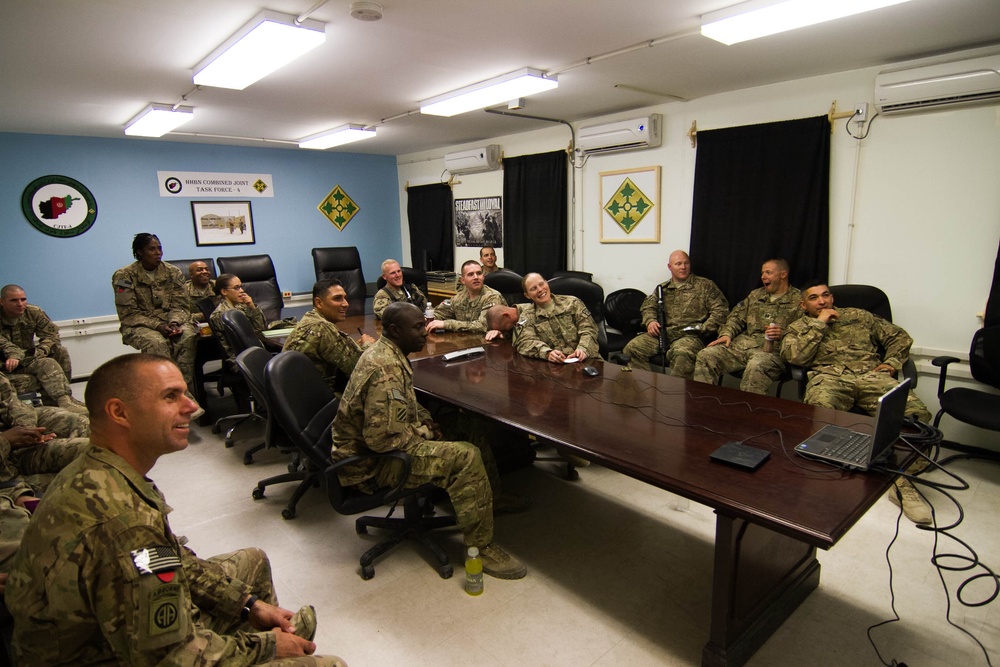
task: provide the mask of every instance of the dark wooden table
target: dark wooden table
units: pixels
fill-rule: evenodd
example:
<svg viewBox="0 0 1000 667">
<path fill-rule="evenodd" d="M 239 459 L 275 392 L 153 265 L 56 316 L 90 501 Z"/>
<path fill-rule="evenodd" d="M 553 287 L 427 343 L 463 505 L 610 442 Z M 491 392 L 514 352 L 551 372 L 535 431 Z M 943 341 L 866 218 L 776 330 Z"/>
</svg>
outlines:
<svg viewBox="0 0 1000 667">
<path fill-rule="evenodd" d="M 890 486 L 891 476 L 877 473 L 857 474 L 835 471 L 791 454 L 793 447 L 827 422 L 871 432 L 872 418 L 636 370 L 626 371 L 615 364 L 587 361 L 601 372 L 597 378 L 582 374 L 582 364 L 559 365 L 519 356 L 505 343 L 486 345 L 486 355 L 454 363 L 435 356 L 414 361 L 414 385 L 420 393 L 489 417 L 564 446 L 581 456 L 629 476 L 714 508 L 717 514 L 710 637 L 703 650 L 702 665 L 742 665 L 819 583 L 820 568 L 815 548 L 831 548 Z M 741 441 L 772 452 L 769 460 L 752 472 L 711 461 L 709 455 L 727 441 Z"/>
</svg>

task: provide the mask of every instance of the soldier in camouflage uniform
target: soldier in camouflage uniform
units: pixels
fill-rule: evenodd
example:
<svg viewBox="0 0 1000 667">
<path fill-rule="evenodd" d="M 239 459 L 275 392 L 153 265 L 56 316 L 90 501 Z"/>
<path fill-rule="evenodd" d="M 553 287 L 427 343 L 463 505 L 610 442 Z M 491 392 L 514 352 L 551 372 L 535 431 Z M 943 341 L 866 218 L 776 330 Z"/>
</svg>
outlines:
<svg viewBox="0 0 1000 667">
<path fill-rule="evenodd" d="M 61 344 L 58 328 L 41 309 L 28 303 L 24 290 L 16 285 L 6 285 L 0 291 L 0 303 L 2 307 L 0 314 L 0 357 L 4 357 L 3 368 L 19 393 L 40 389 L 45 396 L 64 409 L 86 415 L 86 410 L 81 403 L 73 399 L 70 386 L 71 366 L 68 352 Z"/>
<path fill-rule="evenodd" d="M 331 388 L 336 391 L 344 385 L 338 383 L 338 372 L 344 379 L 351 375 L 364 349 L 374 343 L 375 339 L 366 334 L 361 334 L 360 344 L 335 326 L 346 318 L 349 305 L 345 289 L 339 279 L 317 281 L 313 287 L 313 309 L 304 315 L 295 327 L 283 346 L 283 350 L 301 351 L 312 361 Z"/>
<path fill-rule="evenodd" d="M 203 313 L 197 302 L 205 298 L 211 298 L 214 303 L 218 303 L 218 293 L 215 288 L 216 281 L 211 279 L 211 273 L 206 263 L 202 261 L 195 261 L 188 265 L 189 280 L 185 283 L 185 291 L 190 300 L 190 311 L 195 321 L 202 321 Z"/>
<path fill-rule="evenodd" d="M 19 399 L 16 391 L 7 378 L 0 374 L 0 425 L 31 427 L 42 427 L 46 433 L 52 433 L 61 438 L 88 437 L 90 432 L 89 419 L 87 415 L 51 406 L 42 406 L 36 407 Z"/>
<path fill-rule="evenodd" d="M 512 306 L 494 306 L 486 309 L 486 318 L 487 332 L 484 338 L 488 341 L 509 336 L 512 339 L 520 335 L 520 332 L 527 323 L 529 314 L 534 307 L 532 303 L 524 304 L 519 303 Z"/>
<path fill-rule="evenodd" d="M 386 281 L 386 285 L 376 293 L 373 299 L 373 312 L 376 318 L 381 318 L 383 312 L 390 303 L 401 301 L 409 302 L 418 307 L 423 312 L 428 302 L 427 298 L 415 284 L 405 285 L 402 270 L 398 262 L 392 259 L 386 259 L 382 264 L 382 277 Z"/>
<path fill-rule="evenodd" d="M 483 270 L 480 264 L 473 259 L 462 264 L 460 281 L 464 289 L 458 291 L 454 297 L 439 304 L 434 310 L 434 319 L 426 325 L 428 333 L 441 329 L 447 331 L 477 333 L 486 333 L 485 310 L 495 305 L 505 306 L 506 302 L 501 294 L 483 283 Z"/>
<path fill-rule="evenodd" d="M 784 328 L 801 314 L 799 290 L 790 286 L 788 281 L 789 267 L 785 259 L 773 259 L 763 263 L 761 271 L 762 287 L 753 291 L 731 311 L 717 338 L 697 354 L 693 380 L 715 384 L 724 373 L 744 369 L 739 387 L 744 391 L 765 395 L 772 382 L 780 378 L 787 367 L 780 357 L 780 340 L 784 334 Z M 772 351 L 765 351 L 765 335 L 773 347 Z"/>
<path fill-rule="evenodd" d="M 162 355 L 174 359 L 180 369 L 190 392 L 194 390 L 194 366 L 198 333 L 190 319 L 190 300 L 186 292 L 183 277 L 179 269 L 162 261 L 162 247 L 158 238 L 148 232 L 135 235 L 132 246 L 133 254 L 137 261 L 116 271 L 112 278 L 117 313 L 121 323 L 120 327 L 123 343 L 146 353 Z"/>
<path fill-rule="evenodd" d="M 483 459 L 486 449 L 479 449 L 469 442 L 440 440 L 442 435 L 427 410 L 418 404 L 412 382 L 413 370 L 406 355 L 423 349 L 427 336 L 422 313 L 413 304 L 393 303 L 383 313 L 382 337 L 363 353 L 345 389 L 333 427 L 333 460 L 338 461 L 354 455 L 375 452 L 403 451 L 410 455 L 411 469 L 404 487 L 412 488 L 429 483 L 446 490 L 450 498 L 467 546 L 479 547 L 485 572 L 496 577 L 512 579 L 525 577 L 526 567 L 493 542 L 493 494 Z M 338 474 L 342 483 L 369 492 L 377 488 L 396 485 L 400 475 L 399 462 L 393 459 L 367 459 L 341 469 Z"/>
<path fill-rule="evenodd" d="M 528 357 L 544 359 L 556 363 L 562 363 L 569 359 L 585 360 L 591 357 L 599 357 L 598 330 L 593 318 L 583 303 L 575 297 L 567 295 L 552 295 L 547 282 L 539 273 L 529 273 L 522 280 L 523 293 L 533 304 L 523 312 L 527 315 L 524 325 L 516 328 L 512 342 L 518 353 Z"/>
<path fill-rule="evenodd" d="M 855 308 L 834 309 L 834 301 L 827 285 L 813 280 L 802 289 L 801 306 L 806 315 L 789 325 L 781 346 L 781 357 L 789 363 L 807 368 L 808 382 L 803 400 L 807 403 L 839 410 L 849 410 L 855 405 L 868 414 L 874 416 L 878 403 L 878 398 L 899 383 L 895 377 L 907 359 L 912 339 L 903 329 L 866 311 Z M 890 500 L 902 505 L 907 517 L 918 523 L 931 523 L 932 517 L 926 502 L 906 479 L 898 478 L 895 483 L 901 497 L 890 491 Z M 907 397 L 906 414 L 928 423 L 932 415 L 911 389 Z"/>
<path fill-rule="evenodd" d="M 246 549 L 209 559 L 198 558 L 169 527 L 165 499 L 147 475 L 160 456 L 186 448 L 189 422 L 198 405 L 185 396 L 185 383 L 176 365 L 168 358 L 134 354 L 116 358 L 94 371 L 85 394 L 95 419 L 91 445 L 54 480 L 25 533 L 7 583 L 6 602 L 15 617 L 14 652 L 21 667 L 101 664 L 202 666 L 271 665 L 331 666 L 344 664 L 337 658 L 313 656 L 314 612 L 305 606 L 296 614 L 276 606 L 268 557 L 258 549 Z"/>
<path fill-rule="evenodd" d="M 691 274 L 690 259 L 686 252 L 678 250 L 671 253 L 668 262 L 671 279 L 661 284 L 663 291 L 667 343 L 666 360 L 674 377 L 689 378 L 693 376 L 697 354 L 705 347 L 702 336 L 713 337 L 725 320 L 728 312 L 728 301 L 713 281 Z M 631 366 L 650 370 L 649 359 L 658 352 L 660 327 L 657 317 L 657 289 L 646 297 L 641 307 L 642 322 L 648 331 L 632 339 L 622 351 L 631 357 Z"/>
<path fill-rule="evenodd" d="M 503 268 L 497 265 L 497 258 L 495 249 L 491 246 L 483 246 L 479 252 L 484 275 L 500 270 Z"/>
<path fill-rule="evenodd" d="M 209 321 L 211 329 L 223 348 L 228 358 L 232 360 L 236 356 L 226 336 L 222 319 L 222 314 L 230 310 L 238 310 L 244 314 L 250 323 L 251 327 L 263 344 L 266 340 L 261 333 L 267 329 L 266 319 L 260 307 L 254 304 L 251 296 L 243 290 L 242 284 L 239 278 L 233 274 L 226 273 L 219 276 L 214 282 L 214 290 L 220 301 L 212 314 Z"/>
</svg>

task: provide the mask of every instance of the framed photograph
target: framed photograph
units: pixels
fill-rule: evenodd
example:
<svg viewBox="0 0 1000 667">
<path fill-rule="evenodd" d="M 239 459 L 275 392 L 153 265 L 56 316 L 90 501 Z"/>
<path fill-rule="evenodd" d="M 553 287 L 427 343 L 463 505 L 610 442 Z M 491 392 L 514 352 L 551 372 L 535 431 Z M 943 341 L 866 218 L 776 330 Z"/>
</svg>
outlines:
<svg viewBox="0 0 1000 667">
<path fill-rule="evenodd" d="M 244 201 L 192 201 L 191 203 L 196 242 L 197 246 L 244 244 L 254 244 L 255 240 L 250 200 Z"/>
<path fill-rule="evenodd" d="M 496 248 L 503 248 L 503 229 L 502 196 L 496 196 L 478 198 L 458 199 L 454 200 L 454 237 L 456 247 L 479 247 L 490 246 Z"/>
<path fill-rule="evenodd" d="M 601 243 L 660 243 L 660 165 L 640 168 L 600 173 L 600 210 Z"/>
</svg>

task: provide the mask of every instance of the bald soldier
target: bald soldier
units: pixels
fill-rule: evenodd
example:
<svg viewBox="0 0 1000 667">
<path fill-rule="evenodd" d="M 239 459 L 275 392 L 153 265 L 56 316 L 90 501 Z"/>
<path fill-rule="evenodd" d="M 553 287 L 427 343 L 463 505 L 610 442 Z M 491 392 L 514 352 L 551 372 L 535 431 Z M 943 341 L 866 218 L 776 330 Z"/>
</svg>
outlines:
<svg viewBox="0 0 1000 667">
<path fill-rule="evenodd" d="M 211 277 L 211 272 L 206 262 L 198 260 L 189 264 L 188 269 L 189 280 L 185 284 L 185 290 L 190 300 L 191 306 L 191 312 L 197 321 L 202 321 L 203 313 L 198 303 L 201 299 L 210 298 L 216 303 L 218 296 L 215 291 L 215 282 Z"/>
<path fill-rule="evenodd" d="M 51 484 L 23 538 L 7 583 L 6 602 L 16 620 L 13 644 L 17 662 L 21 667 L 95 664 L 222 666 L 269 664 L 282 667 L 343 665 L 339 659 L 314 656 L 315 614 L 310 606 L 295 613 L 277 606 L 268 559 L 260 549 L 245 549 L 205 560 L 197 557 L 169 528 L 166 501 L 148 476 L 159 457 L 187 448 L 190 420 L 198 405 L 185 395 L 186 385 L 176 364 L 166 357 L 136 353 L 115 358 L 93 371 L 85 395 L 94 422 L 89 446 Z"/>
<path fill-rule="evenodd" d="M 632 339 L 622 351 L 630 357 L 632 366 L 650 370 L 649 359 L 659 351 L 660 324 L 657 318 L 658 290 L 663 291 L 666 342 L 668 347 L 665 351 L 666 361 L 674 377 L 689 378 L 693 376 L 697 354 L 704 348 L 703 336 L 714 336 L 725 321 L 728 311 L 728 301 L 712 280 L 694 275 L 691 271 L 691 262 L 687 253 L 677 249 L 668 257 L 668 268 L 672 278 L 658 286 L 644 301 L 641 307 L 642 323 L 647 332 Z"/>
</svg>

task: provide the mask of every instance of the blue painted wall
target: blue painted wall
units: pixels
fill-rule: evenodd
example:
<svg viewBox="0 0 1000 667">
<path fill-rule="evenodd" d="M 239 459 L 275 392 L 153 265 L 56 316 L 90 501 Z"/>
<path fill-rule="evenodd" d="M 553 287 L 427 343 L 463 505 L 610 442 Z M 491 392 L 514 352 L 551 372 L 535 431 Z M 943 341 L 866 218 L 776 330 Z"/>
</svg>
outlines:
<svg viewBox="0 0 1000 667">
<path fill-rule="evenodd" d="M 110 278 L 114 270 L 133 261 L 130 244 L 135 233 L 146 231 L 159 235 L 166 259 L 270 253 L 283 291 L 310 292 L 314 278 L 310 248 L 330 246 L 358 246 L 368 282 L 376 281 L 383 258 L 402 256 L 397 171 L 394 157 L 268 148 L 249 148 L 134 139 L 115 139 L 0 133 L 0 231 L 2 242 L 0 284 L 15 283 L 24 286 L 30 302 L 40 305 L 55 320 L 115 314 Z M 190 201 L 218 199 L 159 197 L 157 170 L 272 174 L 275 197 L 250 199 L 256 238 L 255 245 L 196 246 Z M 71 177 L 89 187 L 98 204 L 98 218 L 89 231 L 75 238 L 56 238 L 41 233 L 28 223 L 19 207 L 23 189 L 36 178 L 52 174 Z M 337 230 L 316 208 L 335 185 L 340 185 L 361 209 L 342 232 Z"/>
</svg>

